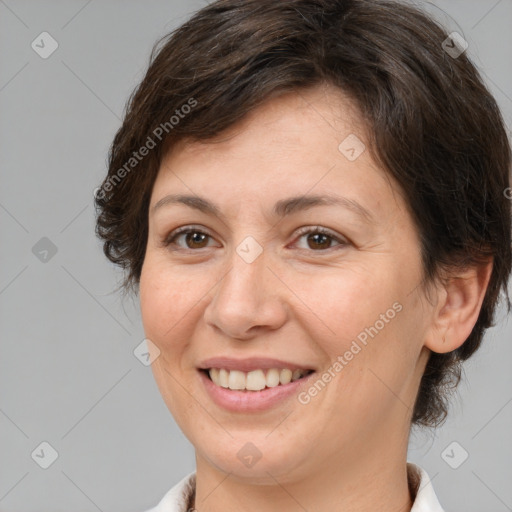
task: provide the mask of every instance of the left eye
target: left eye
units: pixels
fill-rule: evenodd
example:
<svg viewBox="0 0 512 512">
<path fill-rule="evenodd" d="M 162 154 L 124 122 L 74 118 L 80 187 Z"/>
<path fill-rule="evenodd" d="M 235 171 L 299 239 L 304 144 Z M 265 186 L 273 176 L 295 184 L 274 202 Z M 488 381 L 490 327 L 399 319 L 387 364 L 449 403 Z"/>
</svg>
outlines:
<svg viewBox="0 0 512 512">
<path fill-rule="evenodd" d="M 313 228 L 315 229 L 309 228 L 299 232 L 299 239 L 305 237 L 306 237 L 306 243 L 308 244 L 308 248 L 313 249 L 317 249 L 324 250 L 332 248 L 330 242 L 335 241 L 338 246 L 343 246 L 348 245 L 348 242 L 340 238 L 324 228 L 320 227 Z"/>
</svg>

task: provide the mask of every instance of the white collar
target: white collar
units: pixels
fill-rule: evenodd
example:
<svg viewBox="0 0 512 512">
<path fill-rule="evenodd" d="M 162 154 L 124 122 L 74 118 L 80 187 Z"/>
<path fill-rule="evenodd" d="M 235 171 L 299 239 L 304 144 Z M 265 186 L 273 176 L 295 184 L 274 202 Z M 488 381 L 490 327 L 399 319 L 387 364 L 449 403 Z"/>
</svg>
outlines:
<svg viewBox="0 0 512 512">
<path fill-rule="evenodd" d="M 429 476 L 425 470 L 415 464 L 407 462 L 407 471 L 410 484 L 417 495 L 410 512 L 444 512 L 439 502 L 435 493 Z M 187 512 L 187 508 L 190 496 L 195 490 L 195 472 L 188 475 L 175 485 L 163 498 L 157 506 L 145 512 Z"/>
<path fill-rule="evenodd" d="M 410 512 L 444 512 L 440 504 L 436 495 L 429 476 L 425 470 L 419 466 L 409 462 L 407 464 L 407 469 L 409 481 L 415 490 L 416 497 Z"/>
</svg>

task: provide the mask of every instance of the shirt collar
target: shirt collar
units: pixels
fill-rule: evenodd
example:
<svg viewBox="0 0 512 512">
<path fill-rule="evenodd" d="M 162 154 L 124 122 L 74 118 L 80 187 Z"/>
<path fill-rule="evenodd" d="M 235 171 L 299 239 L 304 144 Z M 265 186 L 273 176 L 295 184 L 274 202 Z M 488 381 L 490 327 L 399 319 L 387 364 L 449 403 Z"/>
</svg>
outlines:
<svg viewBox="0 0 512 512">
<path fill-rule="evenodd" d="M 436 495 L 429 476 L 425 470 L 419 466 L 409 462 L 407 464 L 407 471 L 409 484 L 413 491 L 415 498 L 411 512 L 444 512 L 440 504 Z"/>
<path fill-rule="evenodd" d="M 412 495 L 415 496 L 413 506 L 410 512 L 444 512 L 438 500 L 432 485 L 431 480 L 427 472 L 420 466 L 407 462 L 407 473 L 409 486 L 412 491 Z M 145 512 L 186 512 L 191 495 L 195 492 L 195 472 L 188 475 L 175 485 L 164 497 L 157 506 Z"/>
</svg>

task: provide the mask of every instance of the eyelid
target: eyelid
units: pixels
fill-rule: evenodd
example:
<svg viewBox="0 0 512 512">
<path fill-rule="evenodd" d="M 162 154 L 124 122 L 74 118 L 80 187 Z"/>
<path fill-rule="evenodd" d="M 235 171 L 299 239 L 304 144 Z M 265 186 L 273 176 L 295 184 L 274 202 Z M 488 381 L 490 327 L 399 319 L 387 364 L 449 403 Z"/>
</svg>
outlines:
<svg viewBox="0 0 512 512">
<path fill-rule="evenodd" d="M 296 237 L 299 237 L 305 234 L 312 233 L 318 233 L 323 234 L 328 236 L 336 241 L 341 244 L 347 244 L 350 242 L 346 238 L 327 228 L 320 226 L 307 226 L 298 229 Z"/>
</svg>

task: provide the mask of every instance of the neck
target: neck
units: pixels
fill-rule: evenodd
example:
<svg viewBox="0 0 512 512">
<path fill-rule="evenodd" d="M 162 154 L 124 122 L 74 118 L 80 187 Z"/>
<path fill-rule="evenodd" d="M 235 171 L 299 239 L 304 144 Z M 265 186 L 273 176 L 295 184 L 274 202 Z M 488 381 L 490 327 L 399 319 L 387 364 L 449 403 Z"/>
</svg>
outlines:
<svg viewBox="0 0 512 512">
<path fill-rule="evenodd" d="M 406 466 L 407 442 L 399 451 L 395 443 L 391 442 L 384 448 L 382 444 L 371 446 L 366 439 L 363 446 L 352 447 L 351 454 L 334 454 L 331 460 L 326 460 L 317 471 L 310 471 L 307 477 L 280 476 L 274 477 L 268 471 L 264 480 L 259 480 L 255 485 L 254 480 L 220 472 L 199 456 L 197 457 L 196 492 L 193 508 L 203 512 L 257 511 L 282 512 L 341 510 L 345 512 L 367 512 L 371 510 L 382 512 L 410 512 L 414 498 L 410 492 Z"/>
</svg>

